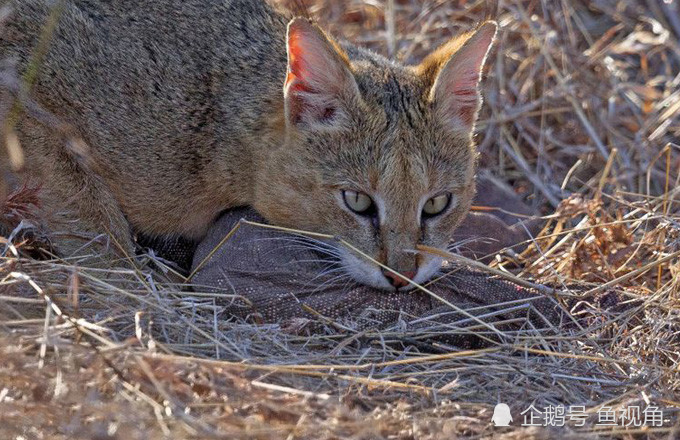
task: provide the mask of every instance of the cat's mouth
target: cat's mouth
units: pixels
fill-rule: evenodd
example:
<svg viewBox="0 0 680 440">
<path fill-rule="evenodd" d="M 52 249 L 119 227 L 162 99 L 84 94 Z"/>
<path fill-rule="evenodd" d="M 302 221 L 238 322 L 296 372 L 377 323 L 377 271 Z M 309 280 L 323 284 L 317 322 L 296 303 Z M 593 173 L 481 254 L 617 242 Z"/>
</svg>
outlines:
<svg viewBox="0 0 680 440">
<path fill-rule="evenodd" d="M 341 256 L 340 263 L 346 271 L 356 282 L 375 288 L 388 291 L 407 291 L 412 290 L 428 282 L 438 273 L 441 268 L 443 260 L 438 257 L 427 258 L 426 263 L 420 266 L 413 276 L 407 277 L 400 277 L 400 282 L 395 283 L 392 276 L 387 276 L 384 270 L 373 262 L 361 259 L 348 252 L 343 252 Z"/>
<path fill-rule="evenodd" d="M 311 282 L 324 286 L 331 284 L 342 284 L 348 287 L 352 282 L 388 292 L 404 292 L 413 290 L 428 283 L 440 272 L 443 262 L 442 258 L 431 255 L 424 255 L 419 260 L 424 263 L 413 272 L 407 272 L 399 276 L 367 258 L 357 254 L 332 242 L 303 236 L 297 236 L 295 242 L 298 248 L 314 252 L 314 257 L 295 261 L 299 262 L 304 261 L 315 265 L 319 272 Z"/>
</svg>

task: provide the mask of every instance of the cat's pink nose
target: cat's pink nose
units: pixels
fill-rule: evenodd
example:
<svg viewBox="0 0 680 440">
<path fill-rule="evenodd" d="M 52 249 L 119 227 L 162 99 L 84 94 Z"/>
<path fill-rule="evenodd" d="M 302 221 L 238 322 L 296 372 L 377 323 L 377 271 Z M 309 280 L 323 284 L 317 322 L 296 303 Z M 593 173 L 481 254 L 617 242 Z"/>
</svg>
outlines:
<svg viewBox="0 0 680 440">
<path fill-rule="evenodd" d="M 415 271 L 408 271 L 400 272 L 401 276 L 387 270 L 383 269 L 383 273 L 392 286 L 398 289 L 399 288 L 405 287 L 409 285 L 409 283 L 404 277 L 412 280 L 415 277 L 416 273 Z"/>
</svg>

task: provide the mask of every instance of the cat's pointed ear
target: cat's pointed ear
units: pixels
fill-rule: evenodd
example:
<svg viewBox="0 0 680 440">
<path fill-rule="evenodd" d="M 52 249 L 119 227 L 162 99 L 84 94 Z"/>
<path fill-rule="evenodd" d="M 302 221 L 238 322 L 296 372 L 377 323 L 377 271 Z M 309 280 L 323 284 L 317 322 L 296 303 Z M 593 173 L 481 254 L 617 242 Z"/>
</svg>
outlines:
<svg viewBox="0 0 680 440">
<path fill-rule="evenodd" d="M 289 123 L 298 126 L 312 127 L 320 125 L 332 126 L 342 122 L 346 109 L 354 96 L 358 96 L 358 88 L 350 67 L 347 56 L 318 26 L 303 18 L 295 18 L 289 23 L 287 38 L 288 68 L 284 89 L 286 117 Z"/>
<path fill-rule="evenodd" d="M 429 98 L 440 118 L 453 129 L 469 131 L 473 129 L 481 103 L 481 97 L 479 89 L 479 83 L 485 60 L 494 40 L 497 30 L 497 23 L 488 20 L 471 33 L 453 40 L 443 46 L 423 61 L 419 68 L 422 74 L 430 77 L 431 85 Z"/>
</svg>

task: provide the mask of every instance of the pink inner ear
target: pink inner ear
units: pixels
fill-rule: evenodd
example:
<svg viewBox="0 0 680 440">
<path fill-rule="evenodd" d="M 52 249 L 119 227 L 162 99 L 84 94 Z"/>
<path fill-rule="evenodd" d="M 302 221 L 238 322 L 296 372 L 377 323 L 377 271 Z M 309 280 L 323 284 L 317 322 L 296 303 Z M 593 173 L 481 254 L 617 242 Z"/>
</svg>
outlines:
<svg viewBox="0 0 680 440">
<path fill-rule="evenodd" d="M 286 97 L 289 109 L 289 116 L 294 124 L 298 124 L 309 118 L 317 122 L 327 122 L 331 120 L 336 113 L 336 108 L 325 100 L 323 96 L 310 89 L 308 85 L 293 74 L 289 74 L 286 80 Z"/>
<path fill-rule="evenodd" d="M 303 50 L 299 43 L 300 39 L 297 32 L 296 32 L 291 28 L 288 45 L 289 51 L 289 72 L 286 81 L 286 85 L 297 78 L 303 78 L 305 77 L 301 54 Z"/>
<path fill-rule="evenodd" d="M 329 93 L 337 90 L 341 85 L 343 70 L 342 62 L 338 58 L 337 54 L 333 53 L 334 49 L 325 36 L 315 29 L 308 23 L 291 26 L 288 37 L 289 74 L 286 83 L 295 80 L 304 85 L 306 91 Z"/>
<path fill-rule="evenodd" d="M 308 21 L 303 19 L 296 19 L 289 25 L 288 36 L 288 72 L 284 88 L 288 120 L 294 124 L 305 123 L 327 123 L 335 118 L 340 113 L 344 98 L 355 91 L 356 85 L 349 69 L 342 55 L 321 31 Z"/>
<path fill-rule="evenodd" d="M 296 124 L 301 122 L 303 113 L 305 110 L 304 102 L 301 93 L 308 93 L 312 92 L 306 85 L 304 79 L 305 77 L 303 59 L 300 55 L 302 51 L 297 33 L 292 30 L 289 36 L 289 71 L 287 75 L 284 87 L 285 87 L 289 105 L 292 122 Z"/>
<path fill-rule="evenodd" d="M 475 120 L 480 98 L 478 90 L 478 85 L 479 71 L 465 69 L 461 72 L 444 72 L 438 80 L 442 83 L 437 85 L 438 89 L 435 96 L 435 100 L 439 103 L 441 111 L 445 114 L 443 116 L 456 124 L 461 124 L 465 127 L 472 126 Z"/>
<path fill-rule="evenodd" d="M 486 25 L 470 38 L 466 44 L 453 54 L 437 77 L 433 91 L 433 98 L 445 118 L 457 128 L 470 129 L 476 120 L 480 98 L 478 84 L 482 69 L 496 30 L 496 26 Z"/>
<path fill-rule="evenodd" d="M 454 108 L 450 109 L 457 113 L 461 122 L 466 125 L 471 125 L 474 123 L 479 99 L 479 95 L 476 81 L 461 81 L 461 84 L 456 88 L 452 92 L 455 97 L 455 104 Z"/>
</svg>

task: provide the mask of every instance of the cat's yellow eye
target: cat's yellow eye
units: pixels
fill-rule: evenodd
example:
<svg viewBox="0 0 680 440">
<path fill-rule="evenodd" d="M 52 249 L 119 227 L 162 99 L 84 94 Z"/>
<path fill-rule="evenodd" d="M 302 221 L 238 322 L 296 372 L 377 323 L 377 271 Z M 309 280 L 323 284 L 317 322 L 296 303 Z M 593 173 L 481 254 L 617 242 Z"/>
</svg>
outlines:
<svg viewBox="0 0 680 440">
<path fill-rule="evenodd" d="M 442 213 L 449 205 L 451 197 L 449 193 L 436 196 L 427 200 L 423 208 L 423 212 L 425 216 L 435 216 Z"/>
<path fill-rule="evenodd" d="M 349 190 L 344 190 L 343 195 L 344 201 L 348 208 L 358 214 L 367 215 L 374 211 L 374 205 L 373 201 L 367 194 L 360 192 Z"/>
</svg>

